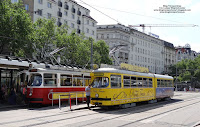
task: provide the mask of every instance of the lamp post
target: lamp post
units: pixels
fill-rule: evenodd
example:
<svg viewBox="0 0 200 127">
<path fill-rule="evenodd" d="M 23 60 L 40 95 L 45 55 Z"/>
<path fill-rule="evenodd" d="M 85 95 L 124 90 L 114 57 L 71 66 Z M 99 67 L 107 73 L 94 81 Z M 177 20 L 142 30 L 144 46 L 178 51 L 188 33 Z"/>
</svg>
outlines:
<svg viewBox="0 0 200 127">
<path fill-rule="evenodd" d="M 93 69 L 93 42 L 91 38 L 88 39 L 91 41 L 91 69 Z"/>
<path fill-rule="evenodd" d="M 177 63 L 176 65 L 176 79 L 175 84 L 176 82 L 176 87 L 175 91 L 177 91 Z"/>
</svg>

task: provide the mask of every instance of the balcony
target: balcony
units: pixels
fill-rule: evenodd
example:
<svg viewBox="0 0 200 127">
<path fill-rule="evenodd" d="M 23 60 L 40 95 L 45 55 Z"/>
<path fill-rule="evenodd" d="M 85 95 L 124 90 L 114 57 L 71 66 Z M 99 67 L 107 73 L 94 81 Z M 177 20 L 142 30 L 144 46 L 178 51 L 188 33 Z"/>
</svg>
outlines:
<svg viewBox="0 0 200 127">
<path fill-rule="evenodd" d="M 81 11 L 77 11 L 77 13 L 80 17 L 81 14 Z"/>
<path fill-rule="evenodd" d="M 57 24 L 59 27 L 63 24 L 62 23 L 58 21 Z"/>
<path fill-rule="evenodd" d="M 58 6 L 61 7 L 62 7 L 62 2 L 60 1 L 58 1 Z"/>
<path fill-rule="evenodd" d="M 80 26 L 81 22 L 80 20 L 79 20 L 77 20 L 77 24 L 79 24 Z"/>
<path fill-rule="evenodd" d="M 72 8 L 72 13 L 75 13 L 76 9 L 75 11 L 75 8 Z"/>
<path fill-rule="evenodd" d="M 69 8 L 70 7 L 66 4 L 64 7 L 64 9 L 68 10 Z"/>
<path fill-rule="evenodd" d="M 57 13 L 59 17 L 62 17 L 62 12 L 58 11 L 58 13 Z"/>
<path fill-rule="evenodd" d="M 77 29 L 77 33 L 80 34 L 81 32 L 81 30 L 79 29 Z"/>
</svg>

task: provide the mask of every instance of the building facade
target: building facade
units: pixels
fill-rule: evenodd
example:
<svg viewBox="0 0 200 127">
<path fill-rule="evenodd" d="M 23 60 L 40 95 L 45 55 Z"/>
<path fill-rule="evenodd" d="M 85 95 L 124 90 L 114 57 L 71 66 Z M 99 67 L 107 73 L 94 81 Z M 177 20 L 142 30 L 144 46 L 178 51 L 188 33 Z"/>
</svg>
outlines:
<svg viewBox="0 0 200 127">
<path fill-rule="evenodd" d="M 119 63 L 129 63 L 130 47 L 129 49 L 130 43 L 130 29 L 127 27 L 123 25 L 119 24 L 115 24 L 111 25 L 98 25 L 97 28 L 97 40 L 104 40 L 107 44 L 109 46 L 110 50 L 114 48 L 115 46 L 122 45 L 128 45 L 126 46 L 121 48 L 117 51 L 114 54 L 118 62 L 114 61 L 113 60 L 114 65 L 117 65 Z"/>
<path fill-rule="evenodd" d="M 176 62 L 178 62 L 184 59 L 191 59 L 192 60 L 196 58 L 196 57 L 200 54 L 195 51 L 191 50 L 191 48 L 189 44 L 184 45 L 186 46 L 181 46 L 175 47 L 176 53 L 175 51 L 176 55 Z"/>
<path fill-rule="evenodd" d="M 175 48 L 173 44 L 168 42 L 164 41 L 164 73 L 166 73 L 166 74 L 170 71 L 169 68 L 170 66 L 176 63 L 176 59 Z"/>
<path fill-rule="evenodd" d="M 146 34 L 135 29 L 130 28 L 120 24 L 114 24 L 112 25 L 98 25 L 97 28 L 97 40 L 104 40 L 109 46 L 110 50 L 115 46 L 123 44 L 127 45 L 126 47 L 119 50 L 114 54 L 117 59 L 118 59 L 119 63 L 127 63 L 133 65 L 135 65 L 148 68 L 150 72 L 155 73 L 163 73 L 164 71 L 164 41 Z"/>
<path fill-rule="evenodd" d="M 75 31 L 79 34 L 84 33 L 86 37 L 92 37 L 95 41 L 96 39 L 96 29 L 97 21 L 93 19 L 90 15 L 90 10 L 78 4 L 76 1 L 72 0 L 23 0 L 23 5 L 24 3 L 25 8 L 30 15 L 33 22 L 37 21 L 38 18 L 45 18 L 49 19 L 54 18 L 56 19 L 56 23 L 59 27 L 60 26 L 63 24 L 67 24 L 69 27 L 69 33 L 73 32 L 71 31 Z M 14 4 L 14 2 L 18 2 L 18 0 L 11 0 Z"/>
<path fill-rule="evenodd" d="M 155 73 L 159 73 L 159 74 L 163 73 L 164 69 L 164 55 L 163 50 L 164 52 L 164 47 L 163 40 L 161 40 L 152 36 L 146 34 L 135 29 L 131 29 L 131 35 L 130 42 L 136 44 L 132 47 L 131 48 L 131 55 L 130 64 L 148 68 L 150 72 Z"/>
</svg>

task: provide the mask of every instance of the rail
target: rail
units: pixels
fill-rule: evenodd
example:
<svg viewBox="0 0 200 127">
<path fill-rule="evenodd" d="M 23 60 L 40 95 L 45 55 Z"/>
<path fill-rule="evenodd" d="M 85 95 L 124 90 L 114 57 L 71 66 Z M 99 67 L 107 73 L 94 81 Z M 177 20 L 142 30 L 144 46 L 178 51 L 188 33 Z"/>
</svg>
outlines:
<svg viewBox="0 0 200 127">
<path fill-rule="evenodd" d="M 48 99 L 52 101 L 52 105 L 53 107 L 54 100 L 59 100 L 59 109 L 61 109 L 61 107 L 60 103 L 62 99 L 68 99 L 70 103 L 70 111 L 71 109 L 71 99 L 76 99 L 76 106 L 78 103 L 78 98 L 82 98 L 82 102 L 83 101 L 86 95 L 84 91 L 77 91 L 73 92 L 49 92 L 48 97 Z M 50 98 L 50 95 L 52 95 L 52 98 Z"/>
</svg>

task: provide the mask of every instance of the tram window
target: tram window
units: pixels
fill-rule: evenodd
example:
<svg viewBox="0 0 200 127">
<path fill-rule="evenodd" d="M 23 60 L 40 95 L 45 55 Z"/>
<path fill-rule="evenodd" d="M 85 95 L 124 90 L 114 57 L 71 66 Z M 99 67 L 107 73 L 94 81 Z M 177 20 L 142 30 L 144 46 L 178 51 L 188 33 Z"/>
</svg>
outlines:
<svg viewBox="0 0 200 127">
<path fill-rule="evenodd" d="M 165 87 L 165 80 L 161 80 L 161 87 Z"/>
<path fill-rule="evenodd" d="M 107 77 L 96 77 L 92 83 L 91 85 L 95 88 L 105 88 L 109 86 L 109 78 Z"/>
<path fill-rule="evenodd" d="M 124 87 L 130 87 L 130 76 L 124 76 L 124 80 L 123 78 L 124 82 Z"/>
<path fill-rule="evenodd" d="M 131 87 L 137 87 L 137 81 L 136 77 L 131 77 Z"/>
<path fill-rule="evenodd" d="M 137 80 L 137 83 L 138 87 L 142 87 L 143 86 L 143 82 L 142 78 L 139 77 Z"/>
<path fill-rule="evenodd" d="M 165 87 L 169 87 L 169 80 L 165 80 Z"/>
<path fill-rule="evenodd" d="M 150 87 L 154 86 L 152 84 L 152 78 L 150 78 L 149 81 L 149 87 Z"/>
<path fill-rule="evenodd" d="M 157 79 L 157 87 L 161 87 L 161 83 L 160 79 Z"/>
<path fill-rule="evenodd" d="M 88 86 L 91 82 L 90 83 L 91 77 L 89 76 L 84 76 L 83 86 Z"/>
<path fill-rule="evenodd" d="M 73 84 L 71 85 L 76 86 L 83 86 L 83 81 L 81 80 L 83 80 L 82 76 L 79 76 L 77 75 L 73 77 Z"/>
<path fill-rule="evenodd" d="M 45 73 L 44 76 L 44 86 L 57 86 L 57 74 L 51 74 Z"/>
<path fill-rule="evenodd" d="M 111 88 L 121 88 L 121 76 L 119 75 L 111 75 Z"/>
<path fill-rule="evenodd" d="M 169 80 L 169 87 L 173 87 L 173 81 L 171 80 Z"/>
<path fill-rule="evenodd" d="M 143 87 L 148 87 L 148 82 L 147 78 L 143 78 Z"/>
<path fill-rule="evenodd" d="M 40 86 L 42 83 L 42 75 L 40 74 L 31 74 L 30 81 L 29 79 L 28 86 Z"/>
<path fill-rule="evenodd" d="M 62 86 L 72 86 L 72 76 L 70 75 L 62 75 L 60 76 L 61 82 L 60 86 L 61 85 Z"/>
</svg>

